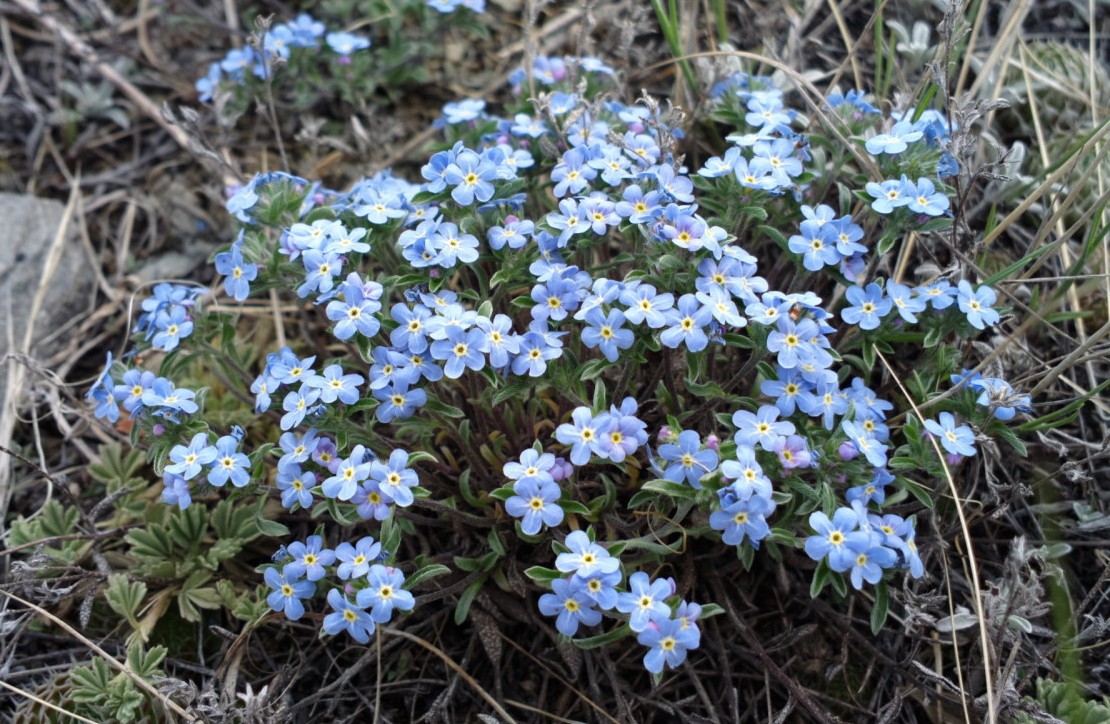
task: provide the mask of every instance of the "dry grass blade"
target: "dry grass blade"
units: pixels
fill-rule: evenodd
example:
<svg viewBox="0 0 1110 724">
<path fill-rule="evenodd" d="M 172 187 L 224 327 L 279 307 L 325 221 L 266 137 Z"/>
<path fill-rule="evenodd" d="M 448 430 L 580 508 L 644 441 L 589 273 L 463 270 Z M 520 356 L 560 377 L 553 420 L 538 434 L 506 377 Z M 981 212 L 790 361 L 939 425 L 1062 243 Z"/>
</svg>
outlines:
<svg viewBox="0 0 1110 724">
<path fill-rule="evenodd" d="M 112 667 L 119 670 L 132 679 L 137 686 L 147 692 L 156 700 L 161 702 L 167 711 L 171 711 L 187 722 L 196 722 L 196 718 L 160 692 L 148 682 L 133 671 L 126 663 L 122 663 L 61 619 L 48 611 L 10 592 L 0 588 L 0 593 L 14 601 L 31 609 L 52 622 L 101 657 Z"/>
<path fill-rule="evenodd" d="M 944 458 L 944 454 L 936 440 L 930 436 L 930 439 L 941 465 L 953 499 L 966 549 L 967 560 L 973 588 L 972 599 L 978 622 L 980 645 L 984 662 L 984 675 L 988 712 L 988 721 L 992 724 L 998 721 L 994 691 L 994 673 L 992 669 L 993 655 L 980 593 L 982 589 L 978 572 L 978 565 L 968 522 L 962 506 L 959 491 Z M 875 350 L 876 355 L 897 385 L 918 418 L 923 424 L 925 419 L 920 412 L 915 401 L 881 351 Z"/>
<path fill-rule="evenodd" d="M 381 627 L 377 630 L 385 633 L 403 638 L 417 644 L 436 655 L 476 692 L 480 696 L 507 722 L 514 724 L 515 720 L 478 682 L 445 652 L 422 638 L 408 632 L 390 627 Z"/>
</svg>

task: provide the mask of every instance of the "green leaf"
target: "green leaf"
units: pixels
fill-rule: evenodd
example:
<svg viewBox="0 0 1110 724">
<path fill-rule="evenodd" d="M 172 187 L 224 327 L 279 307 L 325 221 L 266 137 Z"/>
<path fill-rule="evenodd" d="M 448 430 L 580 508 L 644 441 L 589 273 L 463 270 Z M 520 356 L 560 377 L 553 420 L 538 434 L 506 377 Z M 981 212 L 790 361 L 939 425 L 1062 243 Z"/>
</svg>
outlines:
<svg viewBox="0 0 1110 724">
<path fill-rule="evenodd" d="M 871 614 L 871 628 L 873 635 L 878 635 L 885 623 L 889 612 L 889 593 L 886 581 L 880 581 L 876 587 L 875 594 L 876 599 Z"/>
<path fill-rule="evenodd" d="M 547 583 L 551 581 L 566 576 L 562 572 L 541 566 L 532 566 L 524 571 L 524 575 L 536 582 L 543 583 Z"/>
<path fill-rule="evenodd" d="M 559 505 L 566 513 L 586 516 L 588 517 L 592 516 L 590 509 L 585 505 L 580 502 L 572 500 L 565 501 L 560 501 Z"/>
<path fill-rule="evenodd" d="M 429 564 L 416 571 L 407 578 L 405 582 L 406 589 L 412 590 L 423 583 L 440 576 L 451 573 L 451 569 L 445 565 L 439 564 Z"/>
<path fill-rule="evenodd" d="M 149 680 L 157 676 L 161 676 L 162 672 L 158 667 L 168 653 L 168 649 L 164 646 L 156 646 L 145 652 L 140 644 L 131 644 L 128 650 L 127 661 L 129 668 L 144 679 Z"/>
<path fill-rule="evenodd" d="M 831 571 L 825 559 L 822 559 L 818 564 L 814 572 L 810 590 L 811 599 L 816 599 L 828 584 Z"/>
<path fill-rule="evenodd" d="M 699 621 L 715 616 L 719 615 L 724 613 L 724 609 L 720 606 L 714 603 L 708 603 L 703 605 L 702 605 L 700 614 L 698 618 Z"/>
<path fill-rule="evenodd" d="M 918 501 L 931 510 L 935 507 L 935 502 L 933 498 L 933 494 L 922 486 L 911 480 L 904 478 L 899 478 L 902 487 L 915 497 Z"/>
<path fill-rule="evenodd" d="M 457 419 L 465 418 L 467 416 L 465 412 L 459 408 L 444 403 L 434 396 L 428 396 L 424 408 L 429 411 L 441 414 L 447 417 Z M 436 459 L 429 455 L 432 460 Z M 428 455 L 426 452 L 422 454 Z"/>
<path fill-rule="evenodd" d="M 683 484 L 661 479 L 656 479 L 647 482 L 642 486 L 642 490 L 662 493 L 674 498 L 683 499 L 695 499 L 697 492 L 693 488 Z"/>
<path fill-rule="evenodd" d="M 289 528 L 283 524 L 263 517 L 263 508 L 265 503 L 265 499 L 261 499 L 259 505 L 255 508 L 254 515 L 254 522 L 260 535 L 277 538 L 288 536 L 290 532 Z"/>
<path fill-rule="evenodd" d="M 584 650 L 589 650 L 599 648 L 623 639 L 631 635 L 632 631 L 626 623 L 604 634 L 596 636 L 578 639 L 572 639 L 571 642 L 577 647 Z"/>
<path fill-rule="evenodd" d="M 468 586 L 463 592 L 456 607 L 454 614 L 454 621 L 457 625 L 461 625 L 468 617 L 469 611 L 474 599 L 486 581 L 488 575 L 482 575 Z"/>
<path fill-rule="evenodd" d="M 433 455 L 425 451 L 419 450 L 408 454 L 407 466 L 410 467 L 419 462 L 430 462 L 437 463 L 438 459 Z"/>
<path fill-rule="evenodd" d="M 130 582 L 126 574 L 116 573 L 109 576 L 108 583 L 105 593 L 105 598 L 111 609 L 128 621 L 134 629 L 139 627 L 137 616 L 148 590 L 146 584 L 141 581 Z"/>
</svg>

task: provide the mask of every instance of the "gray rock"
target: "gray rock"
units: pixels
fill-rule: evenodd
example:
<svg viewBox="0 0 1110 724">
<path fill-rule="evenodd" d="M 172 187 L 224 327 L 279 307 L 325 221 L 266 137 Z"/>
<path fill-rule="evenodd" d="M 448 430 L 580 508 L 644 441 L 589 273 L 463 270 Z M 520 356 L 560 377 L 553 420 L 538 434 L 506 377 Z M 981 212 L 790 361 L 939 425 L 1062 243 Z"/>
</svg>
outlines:
<svg viewBox="0 0 1110 724">
<path fill-rule="evenodd" d="M 58 201 L 17 194 L 0 193 L 0 288 L 0 400 L 7 385 L 8 353 L 21 351 L 33 302 L 43 280 L 45 267 L 56 234 L 64 215 L 64 205 Z M 88 314 L 92 309 L 96 284 L 95 263 L 81 243 L 75 220 L 71 220 L 69 230 L 63 242 L 59 260 L 46 282 L 48 286 L 38 314 L 34 320 L 30 352 L 33 357 L 42 360 L 59 351 L 68 341 L 66 334 L 46 341 L 52 333 L 78 316 Z"/>
</svg>

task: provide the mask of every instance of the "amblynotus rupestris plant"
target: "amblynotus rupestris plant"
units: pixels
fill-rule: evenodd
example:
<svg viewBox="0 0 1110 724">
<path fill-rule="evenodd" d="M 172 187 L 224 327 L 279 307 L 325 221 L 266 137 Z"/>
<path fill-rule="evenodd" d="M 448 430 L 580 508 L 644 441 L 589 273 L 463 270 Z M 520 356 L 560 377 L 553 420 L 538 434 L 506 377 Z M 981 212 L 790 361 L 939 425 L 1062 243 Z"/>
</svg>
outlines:
<svg viewBox="0 0 1110 724">
<path fill-rule="evenodd" d="M 261 174 L 232 194 L 227 208 L 239 223 L 237 240 L 214 259 L 229 298 L 297 298 L 308 331 L 259 362 L 253 382 L 240 373 L 256 363 L 227 304 L 183 305 L 184 291 L 162 288 L 136 343 L 168 349 L 160 374 L 112 365 L 91 393 L 104 417 L 127 412 L 165 485 L 164 500 L 184 508 L 211 500 L 222 489 L 270 498 L 325 522 L 306 540 L 288 542 L 263 569 L 270 607 L 295 620 L 326 599 L 323 632 L 368 641 L 377 627 L 414 607 L 413 587 L 455 569 L 466 575 L 455 613 L 459 623 L 484 585 L 520 592 L 519 569 L 546 589 L 538 604 L 560 633 L 586 649 L 636 635 L 650 673 L 679 665 L 699 643 L 698 620 L 721 609 L 687 599 L 692 584 L 650 576 L 692 537 L 720 540 L 749 568 L 758 552 L 778 562 L 793 548 L 813 559 L 812 592 L 877 586 L 872 622 L 877 631 L 887 617 L 887 581 L 927 572 L 916 542 L 915 517 L 887 512 L 897 502 L 905 513 L 931 506 L 934 481 L 975 454 L 985 434 L 1024 448 L 1006 424 L 1031 403 L 1002 380 L 966 370 L 955 344 L 1001 321 L 993 289 L 966 278 L 938 278 L 916 285 L 882 274 L 900 237 L 946 230 L 949 224 L 947 176 L 959 170 L 944 148 L 948 130 L 941 115 L 927 111 L 884 119 L 859 92 L 828 97 L 823 115 L 839 125 L 836 136 L 806 120 L 768 79 L 740 74 L 714 89 L 715 120 L 732 128 L 729 147 L 697 168 L 684 166 L 679 114 L 647 98 L 632 106 L 605 99 L 614 73 L 597 59 L 538 58 L 530 71 L 510 78 L 519 94 L 528 74 L 541 93 L 494 116 L 476 100 L 450 105 L 442 122 L 447 143 L 427 160 L 419 185 L 383 172 L 340 192 L 286 173 Z M 191 364 L 227 370 L 229 383 L 254 394 L 253 417 L 239 430 L 214 423 L 203 394 L 186 394 L 169 380 Z M 431 519 L 471 534 L 443 555 L 417 555 L 407 540 Z M 921 360 L 902 387 L 891 384 L 889 359 Z M 285 526 L 259 522 L 272 535 Z"/>
</svg>

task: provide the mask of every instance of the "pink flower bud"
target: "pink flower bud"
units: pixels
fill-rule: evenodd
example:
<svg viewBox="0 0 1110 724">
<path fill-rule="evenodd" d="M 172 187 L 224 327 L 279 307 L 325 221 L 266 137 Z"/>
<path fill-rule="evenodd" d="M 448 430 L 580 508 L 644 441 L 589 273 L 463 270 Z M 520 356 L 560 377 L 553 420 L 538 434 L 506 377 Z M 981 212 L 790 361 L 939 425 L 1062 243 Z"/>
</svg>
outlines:
<svg viewBox="0 0 1110 724">
<path fill-rule="evenodd" d="M 845 461 L 849 461 L 857 457 L 860 453 L 855 444 L 851 441 L 845 441 L 838 447 L 838 454 L 841 459 Z"/>
<path fill-rule="evenodd" d="M 719 451 L 720 443 L 720 439 L 716 435 L 711 433 L 706 437 L 704 441 L 705 447 L 711 450 L 715 451 Z"/>
<path fill-rule="evenodd" d="M 964 456 L 958 454 L 952 453 L 946 453 L 945 458 L 946 461 L 949 466 L 957 466 L 964 460 Z"/>
<path fill-rule="evenodd" d="M 164 434 L 166 429 L 164 425 L 157 423 L 152 428 L 152 434 L 155 436 L 160 436 Z"/>
</svg>

